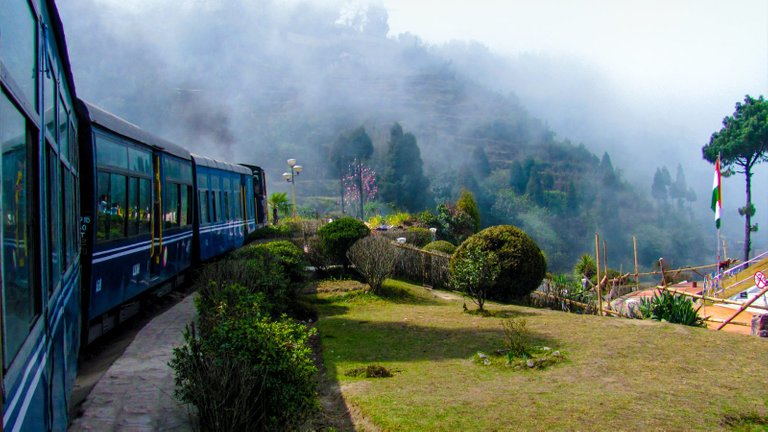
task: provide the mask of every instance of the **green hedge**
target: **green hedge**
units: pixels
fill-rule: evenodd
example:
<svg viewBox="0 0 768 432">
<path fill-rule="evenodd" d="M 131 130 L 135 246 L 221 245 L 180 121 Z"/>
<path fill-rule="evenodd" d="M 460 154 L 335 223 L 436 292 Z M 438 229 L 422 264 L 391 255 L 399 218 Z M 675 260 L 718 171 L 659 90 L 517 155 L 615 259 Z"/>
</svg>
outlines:
<svg viewBox="0 0 768 432">
<path fill-rule="evenodd" d="M 316 369 L 308 339 L 316 332 L 284 316 L 277 320 L 272 320 L 259 304 L 264 294 L 250 293 L 246 288 L 233 284 L 222 288 L 216 297 L 223 300 L 218 305 L 199 311 L 209 325 L 196 332 L 194 325 L 186 330 L 184 336 L 185 344 L 174 350 L 170 365 L 176 372 L 176 396 L 183 402 L 193 404 L 197 409 L 200 429 L 204 431 L 235 431 L 292 430 L 301 425 L 318 407 L 315 385 Z"/>
<path fill-rule="evenodd" d="M 362 222 L 356 219 L 349 217 L 344 217 L 327 224 L 320 228 L 318 232 L 322 247 L 328 257 L 338 264 L 348 265 L 346 254 L 350 247 L 358 240 L 369 235 L 371 230 Z"/>
<path fill-rule="evenodd" d="M 444 240 L 439 240 L 427 244 L 427 245 L 422 248 L 423 250 L 433 252 L 439 252 L 444 253 L 450 255 L 454 253 L 456 249 L 456 246 L 449 242 Z"/>
</svg>

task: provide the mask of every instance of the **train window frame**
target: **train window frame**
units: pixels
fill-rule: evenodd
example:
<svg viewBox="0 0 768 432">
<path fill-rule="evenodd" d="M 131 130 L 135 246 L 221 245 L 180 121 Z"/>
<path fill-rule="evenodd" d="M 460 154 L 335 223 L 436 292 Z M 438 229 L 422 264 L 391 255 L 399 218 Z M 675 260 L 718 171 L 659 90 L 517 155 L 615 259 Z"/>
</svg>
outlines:
<svg viewBox="0 0 768 432">
<path fill-rule="evenodd" d="M 62 228 L 60 222 L 61 209 L 60 194 L 56 185 L 59 181 L 60 159 L 54 147 L 51 143 L 47 143 L 45 150 L 46 154 L 45 160 L 46 180 L 45 184 L 48 192 L 46 195 L 45 205 L 46 227 L 48 235 L 47 244 L 46 264 L 48 271 L 50 281 L 49 288 L 49 294 L 55 291 L 61 281 L 63 275 L 62 256 Z"/>
<path fill-rule="evenodd" d="M 28 1 L 21 1 L 3 5 L 6 13 L 1 15 L 4 19 L 0 23 L 0 28 L 3 28 L 3 38 L 15 43 L 0 43 L 0 58 L 7 74 L 3 76 L 4 81 L 9 81 L 17 100 L 21 101 L 28 107 L 34 107 L 34 112 L 39 114 L 38 98 L 39 74 L 35 73 L 31 74 L 27 71 L 39 71 L 39 24 L 36 11 Z M 15 59 L 19 59 L 19 62 L 9 61 Z M 17 5 L 17 9 L 10 8 Z"/>
<path fill-rule="evenodd" d="M 97 186 L 96 231 L 97 236 L 96 239 L 97 244 L 110 243 L 108 242 L 123 240 L 129 237 L 127 234 L 127 213 L 126 208 L 128 200 L 128 179 L 131 177 L 122 173 L 106 171 L 97 171 Z M 122 183 L 122 193 L 123 197 L 122 208 L 122 215 L 120 214 L 121 210 L 120 203 L 118 203 L 113 195 L 114 185 L 118 187 Z M 121 222 L 122 230 L 117 231 L 113 229 L 113 222 L 117 221 Z M 107 180 L 106 185 L 106 189 L 103 189 L 105 183 L 101 176 L 106 176 Z M 114 182 L 113 178 L 118 178 L 118 182 Z M 100 233 L 104 234 L 100 239 L 99 235 Z M 112 217 L 119 216 L 119 218 Z"/>
<path fill-rule="evenodd" d="M 7 162 L 4 149 L 0 149 L 0 178 L 6 181 L 16 178 L 10 186 L 3 183 L 1 187 L 11 186 L 15 194 L 2 194 L 4 199 L 0 201 L 0 212 L 4 212 L 6 206 L 4 202 L 5 196 L 13 195 L 16 200 L 16 192 L 24 191 L 23 202 L 20 211 L 17 201 L 15 215 L 18 219 L 19 213 L 23 212 L 24 221 L 17 221 L 16 226 L 25 226 L 23 235 L 19 238 L 18 231 L 14 231 L 14 240 L 18 245 L 23 244 L 24 255 L 14 254 L 9 262 L 16 266 L 26 267 L 26 285 L 19 285 L 19 290 L 12 290 L 20 293 L 27 301 L 21 306 L 8 300 L 8 294 L 12 291 L 6 281 L 17 283 L 23 280 L 16 274 L 12 277 L 6 277 L 10 266 L 5 264 L 8 259 L 6 248 L 6 224 L 0 226 L 0 284 L 2 288 L 2 334 L 3 342 L 2 356 L 4 371 L 8 369 L 23 348 L 31 330 L 42 314 L 42 294 L 38 284 L 39 273 L 34 271 L 36 257 L 38 253 L 38 244 L 35 240 L 37 233 L 32 230 L 30 221 L 37 213 L 33 204 L 34 194 L 29 181 L 32 171 L 32 161 L 36 159 L 32 151 L 33 143 L 39 135 L 28 118 L 25 111 L 14 102 L 13 96 L 0 90 L 0 124 L 6 124 L 5 120 L 11 120 L 15 113 L 18 128 L 23 136 L 23 161 L 17 161 L 18 176 L 6 175 L 4 169 Z M 25 305 L 27 314 L 21 316 L 20 312 L 24 312 Z M 5 137 L 0 137 L 0 142 L 6 142 Z M 11 316 L 22 318 L 18 320 L 10 319 Z M 11 334 L 8 330 L 13 330 L 16 334 Z M 3 126 L 0 131 L 9 129 Z"/>
</svg>

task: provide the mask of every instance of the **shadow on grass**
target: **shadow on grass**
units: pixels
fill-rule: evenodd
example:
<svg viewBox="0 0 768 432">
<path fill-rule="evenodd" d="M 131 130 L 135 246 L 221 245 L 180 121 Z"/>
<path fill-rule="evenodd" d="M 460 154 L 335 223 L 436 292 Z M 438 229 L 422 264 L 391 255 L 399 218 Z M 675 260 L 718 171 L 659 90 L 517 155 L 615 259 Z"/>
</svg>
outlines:
<svg viewBox="0 0 768 432">
<path fill-rule="evenodd" d="M 535 316 L 540 315 L 539 313 L 527 311 L 518 310 L 500 309 L 487 309 L 482 310 L 476 309 L 469 309 L 465 311 L 466 314 L 471 315 L 492 318 L 513 318 L 531 316 Z"/>
<path fill-rule="evenodd" d="M 325 316 L 321 320 L 321 337 L 324 348 L 329 349 L 334 353 L 329 359 L 333 362 L 339 361 L 350 362 L 380 362 L 435 361 L 450 359 L 470 359 L 477 351 L 490 352 L 504 348 L 505 335 L 500 323 L 497 328 L 488 329 L 466 328 L 440 328 L 409 324 L 405 322 L 373 322 Z M 557 341 L 529 331 L 529 339 L 534 343 L 555 348 L 559 345 Z"/>
<path fill-rule="evenodd" d="M 380 289 L 376 296 L 387 301 L 398 304 L 425 305 L 437 305 L 442 303 L 426 295 L 417 295 L 412 292 L 413 288 L 407 288 L 400 282 L 392 280 L 387 280 Z"/>
</svg>

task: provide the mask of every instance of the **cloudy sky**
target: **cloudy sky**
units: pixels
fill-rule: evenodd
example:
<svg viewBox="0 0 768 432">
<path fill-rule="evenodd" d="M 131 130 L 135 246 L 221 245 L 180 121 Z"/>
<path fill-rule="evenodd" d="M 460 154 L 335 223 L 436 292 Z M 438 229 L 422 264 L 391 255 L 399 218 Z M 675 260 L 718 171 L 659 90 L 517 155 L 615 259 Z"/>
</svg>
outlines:
<svg viewBox="0 0 768 432">
<path fill-rule="evenodd" d="M 551 0 L 529 1 L 478 0 L 468 1 L 446 0 L 382 0 L 389 12 L 391 33 L 412 32 L 429 42 L 437 43 L 458 39 L 473 39 L 484 43 L 494 51 L 509 55 L 531 52 L 579 57 L 595 65 L 631 95 L 644 98 L 649 95 L 676 98 L 675 94 L 698 98 L 712 97 L 724 114 L 745 94 L 768 94 L 768 1 L 762 0 L 634 0 L 622 1 L 600 0 Z"/>
</svg>

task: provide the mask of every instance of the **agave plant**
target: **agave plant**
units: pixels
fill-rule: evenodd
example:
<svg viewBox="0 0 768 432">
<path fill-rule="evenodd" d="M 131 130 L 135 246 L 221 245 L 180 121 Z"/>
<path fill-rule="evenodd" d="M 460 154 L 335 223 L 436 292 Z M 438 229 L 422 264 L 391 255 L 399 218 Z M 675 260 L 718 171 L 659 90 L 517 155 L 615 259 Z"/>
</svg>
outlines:
<svg viewBox="0 0 768 432">
<path fill-rule="evenodd" d="M 644 318 L 654 319 L 659 321 L 664 320 L 669 322 L 698 327 L 706 327 L 704 320 L 697 314 L 701 307 L 695 308 L 691 299 L 681 296 L 677 296 L 667 291 L 663 291 L 660 293 L 656 293 L 653 297 L 641 299 L 640 310 Z"/>
</svg>

